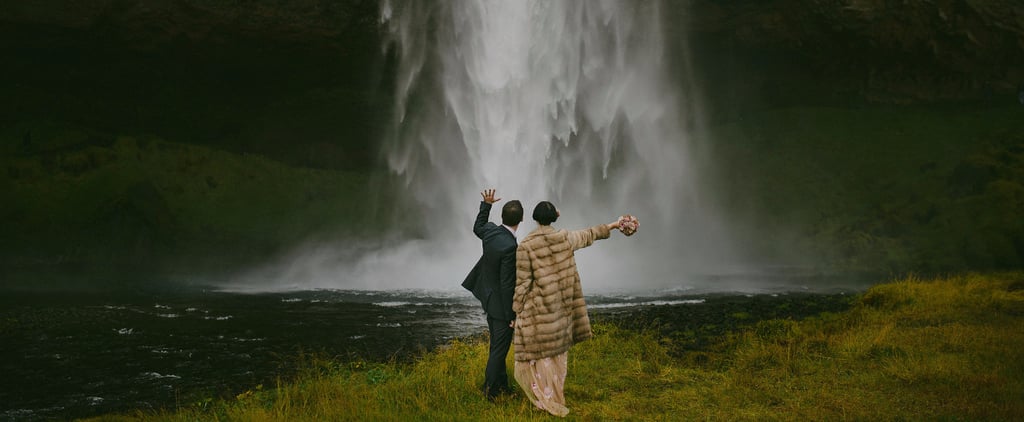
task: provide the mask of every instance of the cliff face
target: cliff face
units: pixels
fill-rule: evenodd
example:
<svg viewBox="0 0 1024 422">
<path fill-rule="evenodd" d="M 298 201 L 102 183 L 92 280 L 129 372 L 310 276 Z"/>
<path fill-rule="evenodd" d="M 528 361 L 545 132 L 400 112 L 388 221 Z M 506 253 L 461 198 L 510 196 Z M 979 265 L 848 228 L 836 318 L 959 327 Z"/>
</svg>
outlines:
<svg viewBox="0 0 1024 422">
<path fill-rule="evenodd" d="M 389 63 L 382 42 L 378 0 L 37 0 L 4 2 L 0 18 L 0 203 L 18 205 L 0 208 L 0 242 L 0 268 L 58 263 L 149 262 L 157 257 L 217 255 L 214 250 L 237 250 L 238 259 L 256 259 L 295 239 L 296 234 L 323 229 L 308 225 L 357 215 L 346 207 L 364 200 L 365 175 L 378 166 L 376 143 L 386 132 L 391 109 Z M 1024 81 L 1024 4 L 1019 0 L 666 0 L 662 2 L 669 61 L 685 96 L 703 97 L 704 112 L 723 133 L 716 153 L 725 154 L 719 170 L 739 205 L 764 213 L 756 227 L 804 226 L 808 251 L 839 244 L 845 261 L 894 262 L 893 268 L 924 268 L 962 258 L 964 268 L 1014 267 L 1024 260 L 1024 234 L 1017 217 L 1021 195 L 1019 107 L 975 107 L 1014 103 Z M 856 161 L 884 156 L 897 143 L 905 143 L 884 175 Z M 895 107 L 871 108 L 875 104 L 921 104 L 916 113 L 897 123 L 887 119 Z M 832 172 L 848 179 L 822 178 L 820 167 L 791 164 L 829 162 L 830 170 L 853 162 L 852 169 Z M 968 104 L 948 113 L 920 112 L 934 103 Z M 354 172 L 309 173 L 307 167 L 358 170 Z M 787 106 L 805 106 L 795 116 Z"/>
<path fill-rule="evenodd" d="M 188 142 L 212 143 L 229 149 L 269 154 L 310 166 L 355 167 L 372 161 L 373 151 L 367 142 L 381 135 L 389 110 L 387 60 L 381 44 L 378 0 L 42 0 L 7 2 L 0 16 L 0 85 L 0 125 L 41 118 L 68 121 L 103 130 L 152 133 Z M 809 104 L 831 105 L 949 101 L 1012 101 L 1024 79 L 1024 4 L 1017 0 L 946 0 L 924 1 L 864 0 L 693 0 L 663 2 L 671 61 L 692 53 L 692 70 L 714 116 L 726 116 L 737 109 Z"/>
<path fill-rule="evenodd" d="M 728 51 L 737 56 L 731 60 L 745 61 L 768 54 L 808 68 L 809 75 L 871 101 L 913 101 L 975 98 L 984 90 L 1009 93 L 1024 82 L 1024 4 L 1017 0 L 946 0 L 922 1 L 862 0 L 690 0 L 686 2 L 665 2 L 666 25 L 677 40 L 688 40 L 697 51 Z M 215 61 L 224 50 L 262 52 L 274 50 L 300 51 L 307 55 L 345 57 L 360 61 L 381 50 L 377 43 L 378 2 L 374 0 L 141 0 L 41 0 L 29 2 L 10 2 L 0 16 L 3 49 L 43 49 L 64 46 L 103 47 L 119 51 L 158 52 L 186 49 L 198 54 L 208 52 Z"/>
<path fill-rule="evenodd" d="M 1014 92 L 1024 81 L 1024 3 L 1014 0 L 946 0 L 924 1 L 860 0 L 747 0 L 729 1 L 693 0 L 687 8 L 673 9 L 672 21 L 683 22 L 694 37 L 695 45 L 735 52 L 741 58 L 770 54 L 785 58 L 795 73 L 802 73 L 816 83 L 830 87 L 831 94 L 853 95 L 870 102 L 903 102 L 975 99 Z M 787 84 L 786 77 L 779 77 L 779 83 Z"/>
<path fill-rule="evenodd" d="M 70 2 L 63 0 L 41 0 L 30 2 L 14 2 L 6 7 L 0 20 L 7 28 L 20 26 L 30 31 L 38 29 L 59 29 L 69 31 L 67 39 L 33 39 L 32 32 L 23 33 L 21 38 L 7 39 L 7 46 L 23 44 L 44 48 L 48 43 L 72 42 L 104 38 L 124 48 L 139 50 L 155 50 L 182 43 L 218 45 L 246 40 L 254 42 L 308 49 L 336 48 L 343 50 L 351 47 L 349 36 L 361 37 L 373 32 L 377 21 L 377 5 L 375 1 L 278 0 L 232 1 L 206 0 L 83 0 Z"/>
<path fill-rule="evenodd" d="M 221 149 L 270 155 L 305 167 L 359 168 L 372 160 L 374 152 L 367 140 L 378 138 L 379 110 L 387 110 L 379 88 L 382 57 L 378 31 L 378 3 L 371 0 L 347 1 L 78 0 L 42 0 L 30 2 L 7 2 L 0 14 L 0 93 L 0 126 L 27 124 L 37 120 L 65 122 L 112 133 L 151 134 L 183 142 L 211 144 Z"/>
</svg>

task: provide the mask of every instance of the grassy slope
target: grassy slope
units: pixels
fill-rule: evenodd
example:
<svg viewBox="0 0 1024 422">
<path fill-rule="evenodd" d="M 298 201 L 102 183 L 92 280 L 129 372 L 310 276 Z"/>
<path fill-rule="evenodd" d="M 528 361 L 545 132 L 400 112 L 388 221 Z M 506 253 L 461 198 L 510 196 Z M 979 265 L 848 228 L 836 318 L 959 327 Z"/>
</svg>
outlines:
<svg viewBox="0 0 1024 422">
<path fill-rule="evenodd" d="M 802 320 L 767 320 L 723 338 L 714 352 L 695 359 L 686 351 L 678 359 L 669 354 L 673 345 L 649 333 L 625 330 L 609 325 L 598 325 L 595 339 L 578 345 L 571 352 L 566 394 L 573 420 L 917 420 L 921 419 L 1012 420 L 1024 417 L 1024 404 L 1018 398 L 1024 387 L 1024 273 L 1006 273 L 993 275 L 969 275 L 933 280 L 907 279 L 875 286 L 860 296 L 850 311 Z M 225 401 L 205 401 L 171 412 L 104 416 L 94 420 L 547 420 L 520 396 L 489 403 L 477 391 L 488 352 L 485 341 L 455 342 L 411 364 L 345 363 L 327 360 L 314 362 L 303 375 L 272 388 L 259 387 Z"/>
<path fill-rule="evenodd" d="M 150 269 L 177 261 L 215 265 L 217 261 L 234 262 L 261 258 L 281 247 L 298 242 L 315 235 L 349 229 L 352 216 L 358 214 L 359 198 L 366 193 L 367 174 L 290 167 L 262 156 L 234 154 L 205 147 L 177 143 L 151 138 L 117 137 L 67 125 L 32 124 L 32 140 L 27 146 L 21 138 L 23 130 L 9 129 L 4 135 L 0 196 L 5 204 L 2 217 L 6 221 L 2 245 L 5 257 L 12 266 L 38 267 L 53 264 L 76 266 L 125 265 L 137 260 Z"/>
<path fill-rule="evenodd" d="M 993 107 L 961 106 L 847 109 L 817 108 L 777 109 L 750 114 L 739 120 L 714 126 L 710 133 L 714 167 L 708 171 L 725 208 L 748 226 L 742 229 L 762 243 L 753 248 L 760 251 L 785 250 L 821 265 L 856 271 L 887 272 L 925 271 L 934 272 L 974 269 L 1011 269 L 1024 267 L 1024 222 L 1018 217 L 1024 203 L 1024 107 Z"/>
</svg>

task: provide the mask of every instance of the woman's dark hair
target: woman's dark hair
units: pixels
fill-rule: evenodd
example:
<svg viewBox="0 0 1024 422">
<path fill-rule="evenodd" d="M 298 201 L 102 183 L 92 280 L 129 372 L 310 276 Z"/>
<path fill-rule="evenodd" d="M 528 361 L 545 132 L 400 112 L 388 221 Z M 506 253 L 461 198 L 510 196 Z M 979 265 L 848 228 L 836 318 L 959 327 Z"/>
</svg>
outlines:
<svg viewBox="0 0 1024 422">
<path fill-rule="evenodd" d="M 511 200 L 504 205 L 502 209 L 502 224 L 510 227 L 515 226 L 522 222 L 524 211 L 521 202 L 518 200 Z"/>
<path fill-rule="evenodd" d="M 533 213 L 533 219 L 541 225 L 549 225 L 557 220 L 558 216 L 558 212 L 553 204 L 547 201 L 542 201 L 535 206 Z"/>
</svg>

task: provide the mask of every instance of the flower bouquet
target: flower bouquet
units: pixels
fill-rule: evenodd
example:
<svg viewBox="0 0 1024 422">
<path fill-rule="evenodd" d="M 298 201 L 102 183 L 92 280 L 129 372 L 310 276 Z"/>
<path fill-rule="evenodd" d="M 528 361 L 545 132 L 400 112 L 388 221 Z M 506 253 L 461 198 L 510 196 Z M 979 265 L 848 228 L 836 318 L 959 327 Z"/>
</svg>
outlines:
<svg viewBox="0 0 1024 422">
<path fill-rule="evenodd" d="M 624 235 L 629 236 L 633 235 L 637 231 L 639 227 L 639 223 L 638 219 L 634 216 L 626 214 L 620 217 L 618 221 L 618 228 Z"/>
</svg>

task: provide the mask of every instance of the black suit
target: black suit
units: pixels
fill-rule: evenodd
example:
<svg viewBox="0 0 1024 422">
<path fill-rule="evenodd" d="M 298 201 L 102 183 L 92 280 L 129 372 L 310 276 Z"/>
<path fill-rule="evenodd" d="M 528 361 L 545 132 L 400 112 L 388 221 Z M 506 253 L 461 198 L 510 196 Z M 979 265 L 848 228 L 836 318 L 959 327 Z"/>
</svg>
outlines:
<svg viewBox="0 0 1024 422">
<path fill-rule="evenodd" d="M 490 338 L 490 352 L 485 375 L 484 393 L 492 397 L 503 391 L 510 391 L 508 385 L 505 360 L 512 340 L 512 328 L 508 326 L 515 317 L 512 307 L 512 298 L 514 293 L 516 277 L 515 270 L 516 239 L 513 233 L 505 227 L 487 221 L 492 204 L 481 202 L 480 209 L 474 224 L 473 232 L 482 242 L 483 254 L 462 284 L 468 290 L 479 300 L 487 316 Z"/>
</svg>

